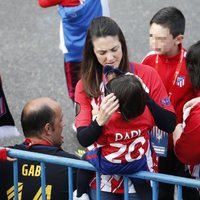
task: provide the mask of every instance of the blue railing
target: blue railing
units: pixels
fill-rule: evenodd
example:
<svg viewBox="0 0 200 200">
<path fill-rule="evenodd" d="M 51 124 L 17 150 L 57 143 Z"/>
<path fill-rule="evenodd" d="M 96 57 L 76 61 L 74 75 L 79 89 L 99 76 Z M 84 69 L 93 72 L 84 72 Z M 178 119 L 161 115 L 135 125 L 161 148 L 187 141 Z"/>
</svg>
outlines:
<svg viewBox="0 0 200 200">
<path fill-rule="evenodd" d="M 41 176 L 42 196 L 42 200 L 46 200 L 46 193 L 45 188 L 46 184 L 45 171 L 45 163 L 57 164 L 60 165 L 67 166 L 69 175 L 68 177 L 69 187 L 69 200 L 73 200 L 73 190 L 72 168 L 80 168 L 95 171 L 94 167 L 86 161 L 77 160 L 66 158 L 31 152 L 23 151 L 20 150 L 10 149 L 8 155 L 15 158 L 18 158 L 40 162 L 41 166 Z M 178 200 L 182 200 L 182 186 L 184 186 L 196 188 L 200 188 L 200 180 L 191 179 L 157 173 L 145 172 L 139 172 L 129 176 L 129 177 L 133 177 L 142 179 L 151 180 L 153 185 L 153 200 L 157 200 L 158 188 L 158 182 L 167 183 L 177 185 L 177 196 Z M 14 190 L 15 200 L 18 200 L 18 162 L 17 160 L 13 162 L 14 182 Z M 124 186 L 125 190 L 124 195 L 124 200 L 128 200 L 128 176 L 126 176 L 124 176 Z M 96 171 L 97 183 L 97 195 L 96 200 L 100 200 L 100 174 Z"/>
</svg>

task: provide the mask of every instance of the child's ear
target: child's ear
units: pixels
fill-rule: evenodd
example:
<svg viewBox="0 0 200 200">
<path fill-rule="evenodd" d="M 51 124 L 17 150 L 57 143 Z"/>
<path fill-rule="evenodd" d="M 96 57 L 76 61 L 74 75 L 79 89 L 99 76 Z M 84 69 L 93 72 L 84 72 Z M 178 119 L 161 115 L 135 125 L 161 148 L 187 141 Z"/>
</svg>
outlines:
<svg viewBox="0 0 200 200">
<path fill-rule="evenodd" d="M 175 43 L 177 46 L 183 42 L 184 36 L 185 35 L 178 35 L 175 39 Z"/>
</svg>

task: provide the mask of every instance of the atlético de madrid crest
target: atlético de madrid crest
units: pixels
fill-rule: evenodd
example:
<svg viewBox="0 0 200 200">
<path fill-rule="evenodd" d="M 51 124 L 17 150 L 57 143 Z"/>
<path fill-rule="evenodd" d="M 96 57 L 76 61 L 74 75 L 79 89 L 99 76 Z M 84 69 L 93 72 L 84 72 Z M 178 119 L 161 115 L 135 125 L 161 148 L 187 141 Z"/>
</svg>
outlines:
<svg viewBox="0 0 200 200">
<path fill-rule="evenodd" d="M 183 76 L 178 76 L 176 80 L 176 85 L 180 87 L 183 87 L 185 84 L 185 77 Z"/>
</svg>

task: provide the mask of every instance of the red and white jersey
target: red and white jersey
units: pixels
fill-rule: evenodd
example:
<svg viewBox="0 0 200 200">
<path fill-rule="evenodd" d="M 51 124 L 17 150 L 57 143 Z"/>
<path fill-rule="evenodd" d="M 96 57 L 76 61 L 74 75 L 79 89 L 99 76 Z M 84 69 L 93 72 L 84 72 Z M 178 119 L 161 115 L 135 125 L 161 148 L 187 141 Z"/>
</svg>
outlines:
<svg viewBox="0 0 200 200">
<path fill-rule="evenodd" d="M 184 104 L 189 100 L 197 96 L 197 95 L 191 84 L 186 67 L 186 61 L 185 59 L 186 55 L 186 51 L 184 48 L 180 47 L 180 51 L 177 55 L 170 57 L 169 57 L 162 55 L 158 55 L 153 51 L 148 54 L 143 60 L 142 63 L 148 65 L 152 66 L 157 71 L 161 78 L 163 82 L 168 93 L 172 91 L 171 101 L 172 105 L 173 105 L 176 112 L 177 118 L 177 123 L 182 123 L 183 119 L 182 117 L 183 115 L 182 109 Z M 181 63 L 180 71 L 177 72 L 178 74 L 175 81 L 175 83 L 173 86 L 173 81 L 174 75 L 176 72 L 177 68 Z M 182 61 L 180 64 L 181 55 L 182 57 L 183 55 Z"/>
<path fill-rule="evenodd" d="M 148 131 L 154 126 L 154 120 L 148 108 L 146 108 L 143 114 L 133 120 L 127 121 L 123 120 L 121 116 L 120 112 L 114 113 L 107 124 L 105 124 L 103 128 L 103 132 L 96 142 L 104 147 L 101 148 L 101 155 L 106 158 L 109 162 L 116 163 L 121 163 L 132 162 L 140 159 L 146 153 L 148 149 L 149 139 Z"/>
<path fill-rule="evenodd" d="M 150 96 L 157 104 L 166 109 L 170 111 L 174 112 L 173 106 L 171 104 L 168 100 L 168 96 L 164 86 L 157 72 L 152 68 L 148 66 L 140 64 L 133 63 L 134 69 L 133 73 L 139 76 L 143 80 L 144 84 L 148 87 Z M 89 126 L 93 119 L 92 113 L 94 110 L 98 110 L 102 100 L 103 96 L 101 96 L 98 98 L 92 99 L 86 96 L 83 85 L 82 80 L 77 83 L 75 95 L 75 102 L 80 105 L 80 109 L 76 117 L 76 128 L 83 126 Z M 131 129 L 132 124 L 125 122 L 124 127 L 119 124 L 120 128 L 118 127 L 118 123 L 116 123 L 115 119 L 119 114 L 116 113 L 111 120 L 111 127 L 104 126 L 105 133 L 113 131 L 115 129 L 120 133 L 116 135 L 113 140 L 119 139 L 125 137 L 132 137 L 136 134 L 141 134 L 144 139 L 144 149 L 146 148 L 145 145 L 147 140 L 148 140 L 146 132 L 154 123 L 154 121 L 148 109 L 146 109 L 143 117 L 144 128 L 140 126 L 141 130 L 139 130 L 139 122 L 129 122 L 132 123 L 137 123 L 133 125 L 138 128 Z M 124 193 L 123 186 L 123 178 L 117 175 L 113 176 L 105 175 L 101 175 L 101 190 L 104 191 L 116 193 Z M 130 187 L 129 188 L 129 192 L 134 192 L 134 188 L 131 182 L 129 182 Z M 94 178 L 91 183 L 91 187 L 95 188 L 96 183 Z M 106 156 L 111 153 L 108 148 L 103 154 Z M 128 140 L 123 140 L 118 143 L 125 145 Z M 120 158 L 116 157 L 114 159 L 126 160 L 122 154 Z M 102 137 L 97 141 L 101 144 L 103 144 L 103 140 L 101 141 Z M 93 146 L 89 146 L 94 148 L 99 145 L 94 144 Z M 148 120 L 144 118 L 148 116 Z M 111 137 L 109 142 L 112 140 Z M 137 155 L 135 153 L 135 158 Z"/>
</svg>

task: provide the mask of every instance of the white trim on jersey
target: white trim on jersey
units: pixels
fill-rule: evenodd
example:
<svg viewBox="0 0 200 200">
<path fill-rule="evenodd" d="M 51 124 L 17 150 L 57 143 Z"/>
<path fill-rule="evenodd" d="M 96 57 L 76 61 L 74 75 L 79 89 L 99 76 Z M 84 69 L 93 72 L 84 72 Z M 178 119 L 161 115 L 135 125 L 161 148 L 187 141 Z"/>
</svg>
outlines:
<svg viewBox="0 0 200 200">
<path fill-rule="evenodd" d="M 143 63 L 143 62 L 148 56 L 152 55 L 156 55 L 155 51 L 151 51 L 142 59 L 141 63 Z"/>
</svg>

